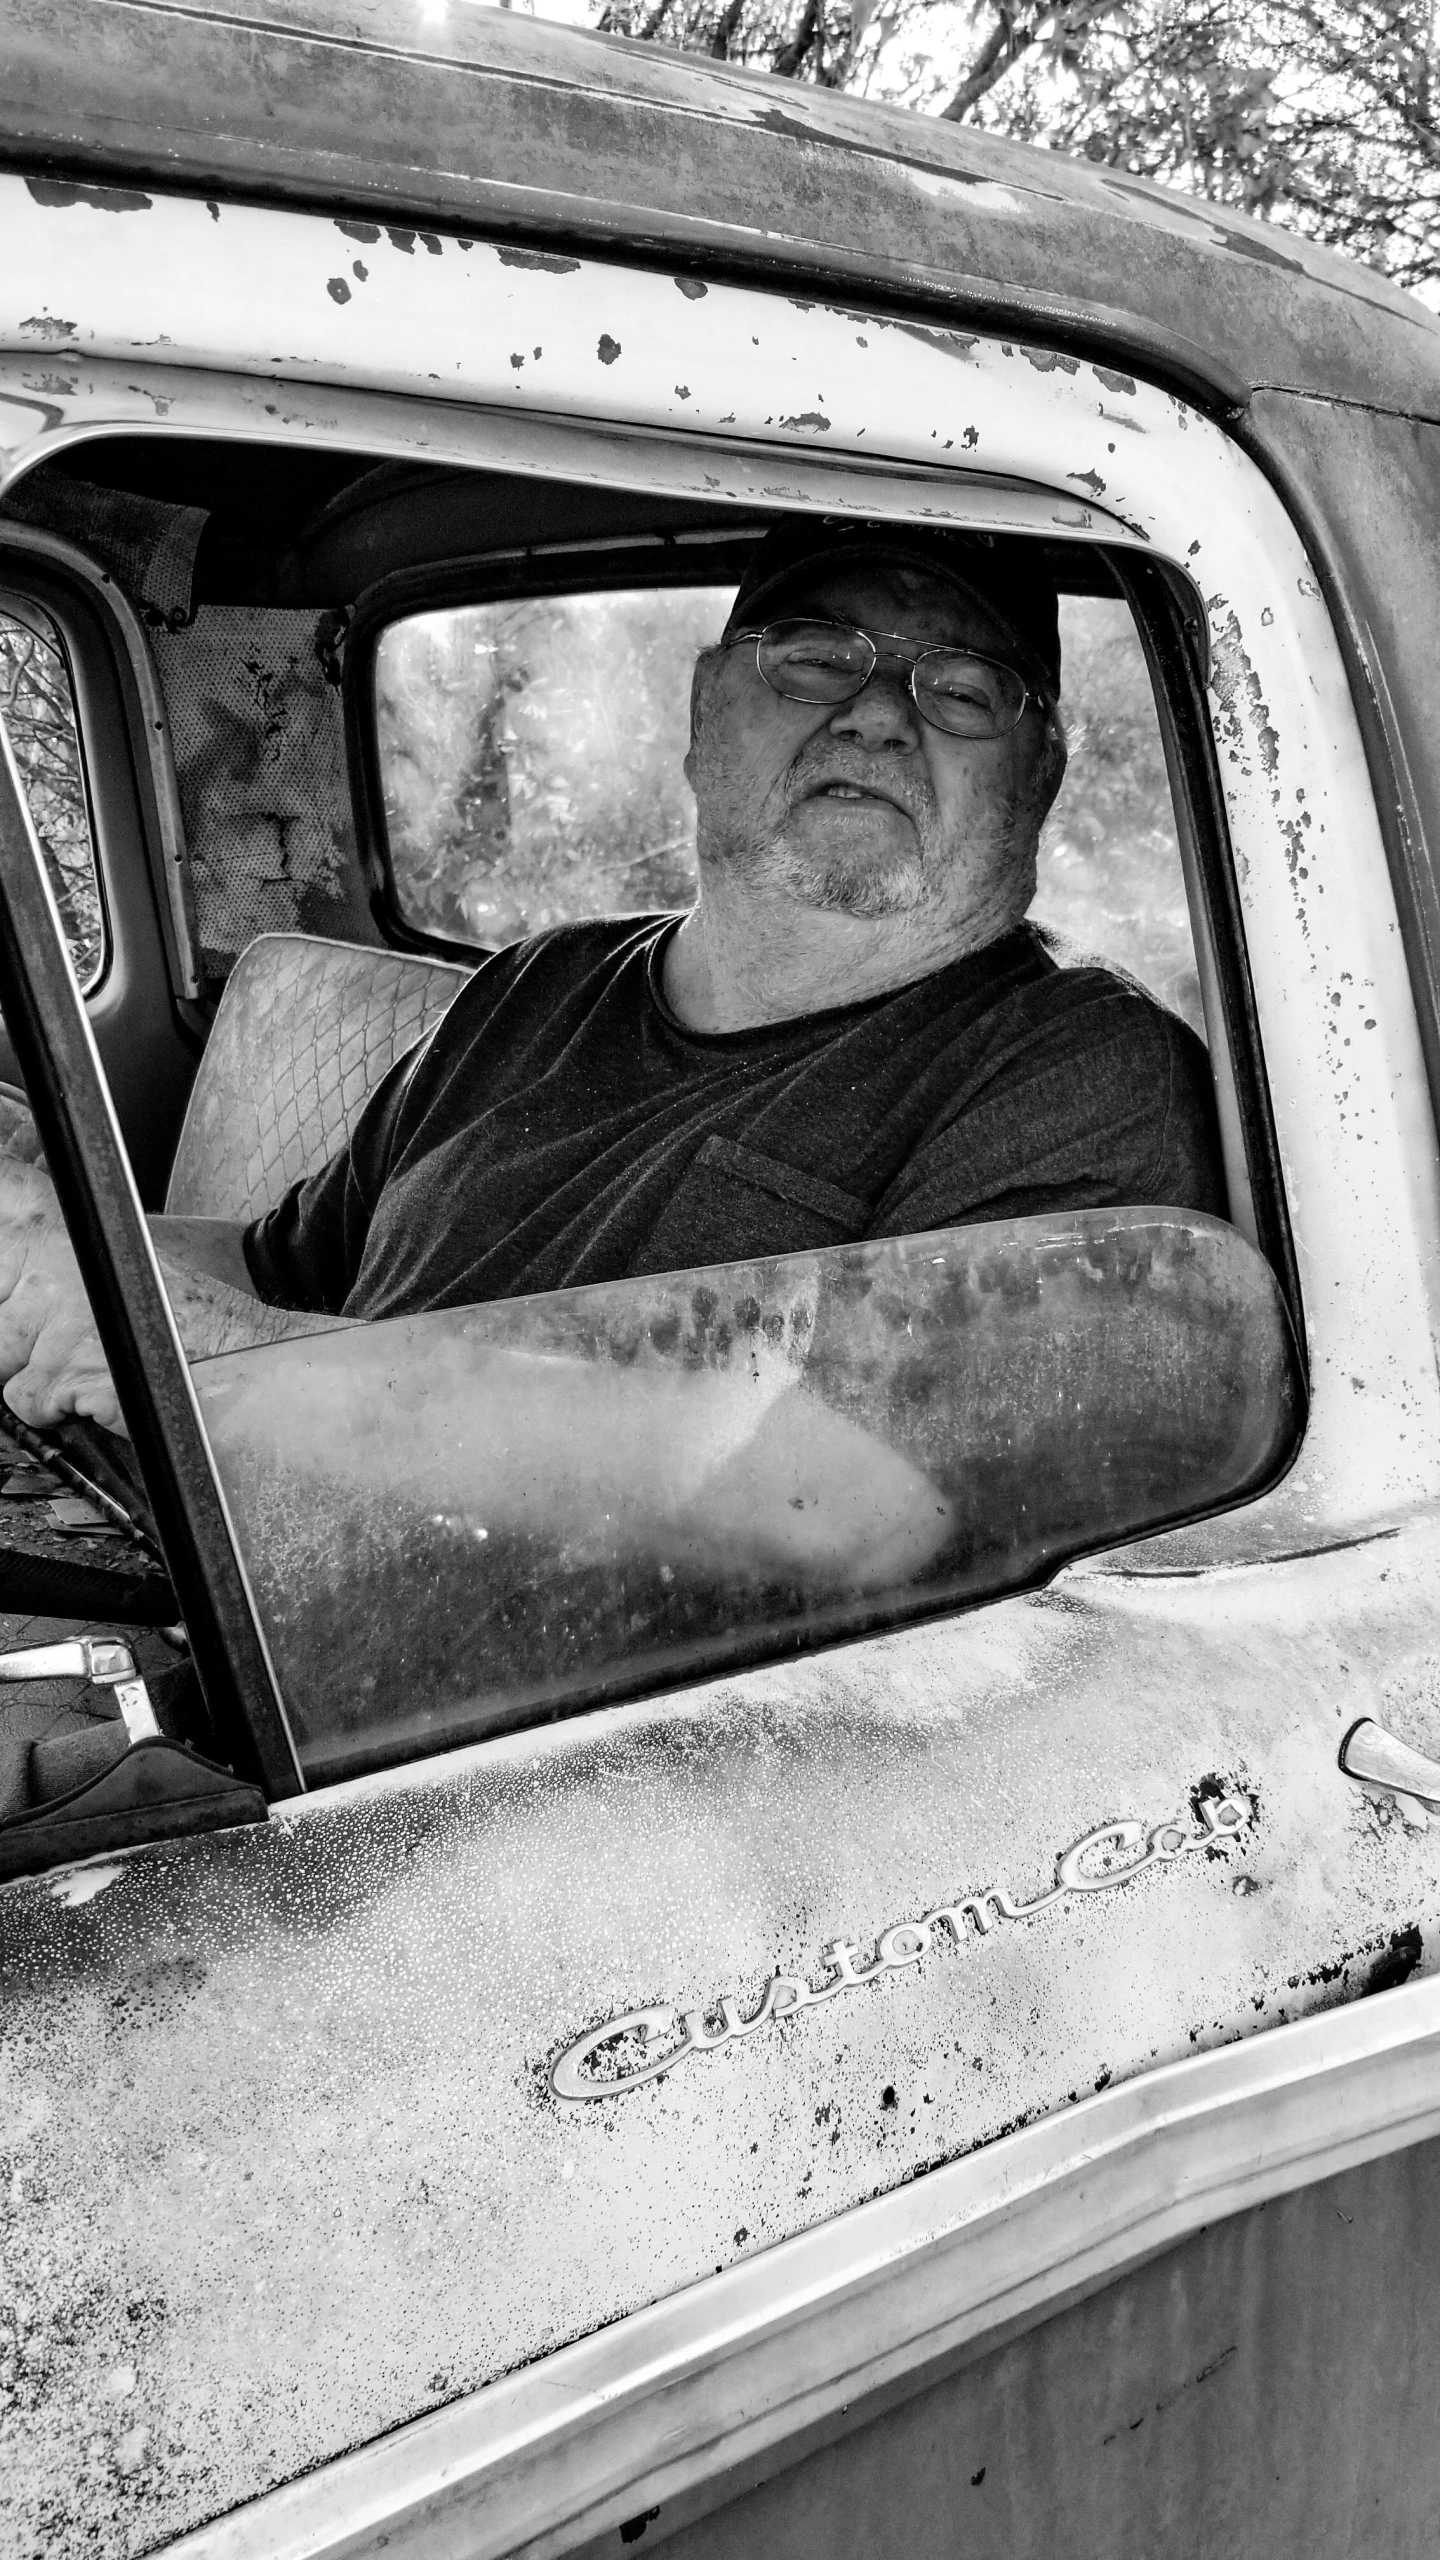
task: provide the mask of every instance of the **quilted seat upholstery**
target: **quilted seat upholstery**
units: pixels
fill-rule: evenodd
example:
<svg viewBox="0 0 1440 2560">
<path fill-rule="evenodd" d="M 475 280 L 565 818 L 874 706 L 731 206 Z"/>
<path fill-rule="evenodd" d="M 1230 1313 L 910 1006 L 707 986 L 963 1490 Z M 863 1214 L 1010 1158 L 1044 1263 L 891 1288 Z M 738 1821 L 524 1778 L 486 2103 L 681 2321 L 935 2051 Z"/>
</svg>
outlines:
<svg viewBox="0 0 1440 2560">
<path fill-rule="evenodd" d="M 393 1062 L 443 1015 L 469 974 L 461 967 L 408 954 L 288 933 L 260 936 L 245 949 L 229 978 L 196 1079 L 178 1143 L 165 1205 L 169 1213 L 247 1221 L 278 1201 L 294 1181 L 322 1167 L 344 1142 L 369 1093 Z"/>
</svg>

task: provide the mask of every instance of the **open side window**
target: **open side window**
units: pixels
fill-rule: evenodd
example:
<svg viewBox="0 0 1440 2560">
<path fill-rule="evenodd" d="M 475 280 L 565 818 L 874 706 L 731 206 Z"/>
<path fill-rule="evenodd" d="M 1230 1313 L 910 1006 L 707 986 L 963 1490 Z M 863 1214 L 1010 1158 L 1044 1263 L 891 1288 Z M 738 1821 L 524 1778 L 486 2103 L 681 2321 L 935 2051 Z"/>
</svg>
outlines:
<svg viewBox="0 0 1440 2560">
<path fill-rule="evenodd" d="M 347 706 L 362 851 L 375 884 L 375 904 L 389 937 L 460 961 L 562 923 L 688 905 L 695 892 L 695 809 L 679 773 L 688 732 L 690 667 L 719 632 L 757 525 L 740 540 L 684 529 L 657 565 L 655 545 L 609 539 L 389 575 L 359 599 L 347 649 Z M 1299 1295 L 1206 696 L 1207 652 L 1203 606 L 1185 575 L 1135 554 L 1051 543 L 1044 555 L 1059 584 L 1067 774 L 1042 831 L 1033 917 L 1070 957 L 1092 957 L 1134 979 L 1204 1040 L 1209 1052 L 1231 1221 L 1266 1254 L 1301 1338 Z"/>
<path fill-rule="evenodd" d="M 203 1365 L 196 1385 L 310 1781 L 982 1600 L 1044 1580 L 1066 1558 L 1246 1499 L 1287 1464 L 1304 1412 L 1284 1215 L 1203 701 L 1196 608 L 1183 578 L 1059 546 L 1071 769 L 1045 833 L 1034 914 L 1058 942 L 1136 980 L 1211 1045 L 1230 1221 L 1154 1206 L 1040 1216 L 764 1253 L 757 1240 L 787 1232 L 775 1167 L 719 1136 L 686 1179 L 716 1192 L 712 1255 L 657 1245 L 636 1276 L 401 1317 Z M 694 656 L 720 634 L 741 560 L 689 528 L 661 560 L 616 538 L 392 575 L 359 601 L 347 646 L 347 709 L 378 915 L 419 951 L 472 960 L 555 926 L 685 907 L 695 893 L 694 808 L 680 780 Z"/>
<path fill-rule="evenodd" d="M 1226 1218 L 1156 1200 L 866 1234 L 863 1215 L 834 1218 L 842 1186 L 780 1180 L 765 1151 L 714 1135 L 685 1179 L 714 1195 L 705 1251 L 655 1247 L 628 1277 L 475 1293 L 486 1302 L 352 1323 L 318 1315 L 305 1337 L 183 1365 L 103 1091 L 56 976 L 11 969 L 33 1096 L 107 1332 L 173 1602 L 188 1628 L 196 1673 L 169 1737 L 241 1784 L 281 1793 L 496 1731 L 977 1603 L 1043 1581 L 1069 1558 L 1246 1500 L 1284 1470 L 1304 1418 L 1294 1275 L 1203 692 L 1203 627 L 1185 578 L 1131 555 L 1057 542 L 1071 770 L 1043 837 L 1035 915 L 1057 942 L 1135 980 L 1209 1046 L 1223 1150 Z M 482 955 L 557 924 L 675 910 L 694 892 L 694 820 L 680 778 L 694 652 L 714 639 L 759 526 L 691 507 L 683 523 L 596 526 L 594 493 L 575 536 L 476 554 L 477 494 L 462 490 L 452 559 L 408 561 L 378 473 L 340 496 L 259 575 L 211 544 L 211 587 L 151 635 L 176 746 L 209 994 L 229 980 L 169 1174 L 171 1210 L 246 1222 L 336 1156 L 386 1072 L 440 1021 Z M 356 826 L 335 799 L 341 664 Z M 533 531 L 552 534 L 568 500 L 549 482 Z"/>
</svg>

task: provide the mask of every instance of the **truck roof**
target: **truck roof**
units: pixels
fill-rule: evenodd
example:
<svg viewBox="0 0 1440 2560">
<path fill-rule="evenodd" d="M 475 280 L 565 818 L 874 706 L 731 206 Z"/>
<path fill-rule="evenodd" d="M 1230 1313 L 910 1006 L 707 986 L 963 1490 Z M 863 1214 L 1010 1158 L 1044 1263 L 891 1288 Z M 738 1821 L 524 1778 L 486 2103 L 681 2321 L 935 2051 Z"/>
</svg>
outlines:
<svg viewBox="0 0 1440 2560">
<path fill-rule="evenodd" d="M 298 205 L 340 217 L 503 238 L 538 256 L 616 255 L 688 274 L 774 284 L 1127 361 L 1212 406 L 1239 406 L 1261 385 L 1440 419 L 1440 322 L 1377 273 L 1277 229 L 1086 160 L 1018 145 L 973 129 L 656 46 L 607 38 L 456 0 L 0 0 L 0 163 L 45 187 L 110 186 L 138 212 L 146 187 Z"/>
</svg>

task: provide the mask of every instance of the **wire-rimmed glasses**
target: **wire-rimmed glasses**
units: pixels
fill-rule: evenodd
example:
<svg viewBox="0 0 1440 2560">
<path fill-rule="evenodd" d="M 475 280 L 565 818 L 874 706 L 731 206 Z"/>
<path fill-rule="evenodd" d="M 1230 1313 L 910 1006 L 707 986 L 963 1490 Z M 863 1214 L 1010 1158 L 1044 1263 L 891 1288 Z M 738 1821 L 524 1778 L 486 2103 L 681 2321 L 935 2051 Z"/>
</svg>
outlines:
<svg viewBox="0 0 1440 2560">
<path fill-rule="evenodd" d="M 870 681 L 882 654 L 910 659 L 909 690 L 920 718 L 948 734 L 973 739 L 996 739 L 1015 729 L 1032 697 L 1048 709 L 1045 697 L 1012 665 L 971 649 L 922 644 L 888 633 L 871 634 L 856 626 L 817 617 L 787 619 L 729 635 L 724 646 L 755 643 L 757 671 L 770 689 L 787 699 L 835 706 L 855 698 Z"/>
</svg>

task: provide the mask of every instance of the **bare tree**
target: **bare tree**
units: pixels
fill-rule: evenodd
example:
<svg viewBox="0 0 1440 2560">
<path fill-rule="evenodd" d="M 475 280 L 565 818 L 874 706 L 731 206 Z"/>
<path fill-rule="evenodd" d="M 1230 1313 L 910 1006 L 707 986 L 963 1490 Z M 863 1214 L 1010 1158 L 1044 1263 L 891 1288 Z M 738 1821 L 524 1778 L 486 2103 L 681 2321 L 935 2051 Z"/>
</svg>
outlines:
<svg viewBox="0 0 1440 2560">
<path fill-rule="evenodd" d="M 1440 113 L 1436 101 L 1437 0 L 1094 0 L 770 0 L 605 0 L 600 26 L 893 101 L 1125 169 L 1285 225 L 1370 263 L 1411 289 L 1440 287 Z"/>
<path fill-rule="evenodd" d="M 8 607 L 0 609 L 0 723 L 8 736 L 81 987 L 91 983 L 98 971 L 103 950 L 103 921 L 84 776 L 68 671 L 57 637 L 36 613 L 33 620 Z"/>
</svg>

